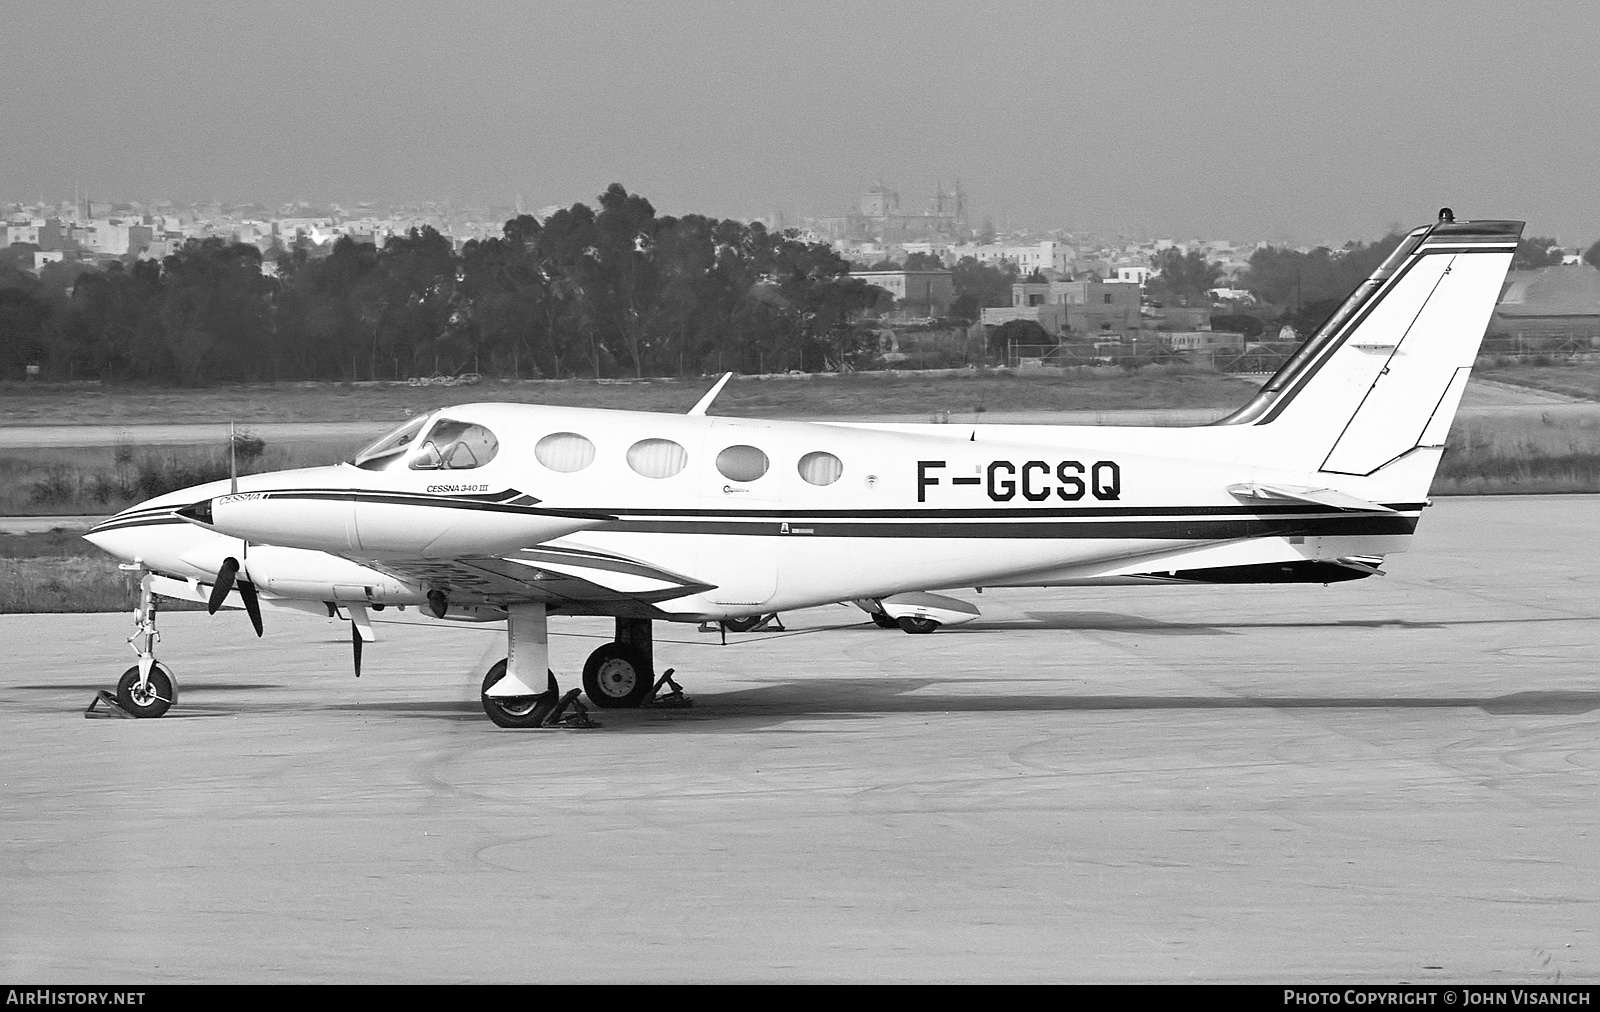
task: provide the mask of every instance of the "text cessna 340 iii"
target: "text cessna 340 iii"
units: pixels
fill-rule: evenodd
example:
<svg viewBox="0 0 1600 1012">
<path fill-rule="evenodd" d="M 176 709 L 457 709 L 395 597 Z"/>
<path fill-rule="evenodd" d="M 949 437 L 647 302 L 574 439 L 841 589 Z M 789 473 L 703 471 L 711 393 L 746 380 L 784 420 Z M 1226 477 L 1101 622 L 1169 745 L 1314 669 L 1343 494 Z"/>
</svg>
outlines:
<svg viewBox="0 0 1600 1012">
<path fill-rule="evenodd" d="M 260 635 L 262 602 L 350 618 L 358 675 L 370 608 L 414 605 L 439 618 L 506 622 L 506 658 L 485 673 L 480 696 L 488 716 L 501 727 L 545 726 L 577 693 L 561 699 L 546 665 L 549 614 L 614 616 L 616 637 L 589 656 L 581 682 L 598 707 L 639 707 L 656 689 L 651 632 L 654 621 L 735 623 L 755 616 L 842 601 L 862 603 L 880 623 L 918 632 L 978 614 L 969 603 L 928 593 L 944 588 L 1159 583 L 1335 582 L 1375 575 L 1387 554 L 1404 551 L 1417 523 L 1482 336 L 1523 227 L 1520 221 L 1455 222 L 1446 209 L 1437 223 L 1414 231 L 1241 410 L 1214 424 L 1186 427 L 882 425 L 761 421 L 705 415 L 721 383 L 686 415 L 486 403 L 454 406 L 414 419 L 341 465 L 238 477 L 160 496 L 99 524 L 87 538 L 142 571 L 133 645 L 140 661 L 120 679 L 117 701 L 133 715 L 160 716 L 177 693 L 172 676 L 152 655 L 157 596 L 245 607 Z"/>
</svg>

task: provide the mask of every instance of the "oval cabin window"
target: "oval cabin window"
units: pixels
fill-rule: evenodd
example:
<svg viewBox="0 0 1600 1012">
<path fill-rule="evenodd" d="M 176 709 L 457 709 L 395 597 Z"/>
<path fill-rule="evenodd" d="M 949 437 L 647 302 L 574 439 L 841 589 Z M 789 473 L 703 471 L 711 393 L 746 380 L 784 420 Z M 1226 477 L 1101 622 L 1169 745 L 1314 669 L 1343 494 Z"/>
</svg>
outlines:
<svg viewBox="0 0 1600 1012">
<path fill-rule="evenodd" d="M 535 446 L 535 456 L 539 463 L 551 470 L 564 473 L 576 472 L 588 467 L 595 459 L 596 449 L 593 443 L 582 435 L 571 432 L 556 432 L 543 437 Z"/>
<path fill-rule="evenodd" d="M 764 452 L 754 446 L 744 445 L 734 445 L 722 450 L 716 460 L 716 466 L 723 476 L 734 481 L 748 482 L 757 480 L 765 474 L 768 468 L 768 459 Z"/>
<path fill-rule="evenodd" d="M 671 477 L 684 470 L 688 459 L 686 449 L 677 443 L 666 439 L 653 438 L 638 441 L 627 451 L 626 458 L 629 467 L 642 476 L 659 479 Z"/>
<path fill-rule="evenodd" d="M 798 462 L 798 472 L 802 479 L 811 485 L 824 486 L 832 484 L 841 477 L 843 469 L 841 460 L 830 453 L 818 451 L 805 454 Z"/>
</svg>

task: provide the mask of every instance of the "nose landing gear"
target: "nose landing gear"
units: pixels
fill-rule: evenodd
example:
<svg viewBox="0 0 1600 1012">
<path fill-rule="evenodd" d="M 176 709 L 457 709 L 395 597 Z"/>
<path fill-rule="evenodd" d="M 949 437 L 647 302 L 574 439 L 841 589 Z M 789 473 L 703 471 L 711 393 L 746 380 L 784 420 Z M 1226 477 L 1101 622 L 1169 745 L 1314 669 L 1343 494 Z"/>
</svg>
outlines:
<svg viewBox="0 0 1600 1012">
<path fill-rule="evenodd" d="M 139 602 L 133 613 L 134 631 L 127 639 L 139 662 L 125 671 L 119 680 L 115 694 L 105 690 L 100 690 L 83 713 L 87 717 L 108 716 L 150 718 L 163 716 L 177 699 L 177 683 L 170 670 L 154 658 L 154 644 L 160 639 L 156 627 L 157 599 L 151 588 L 153 574 L 136 565 L 119 567 L 139 574 Z M 96 710 L 99 704 L 105 704 L 105 711 Z"/>
</svg>

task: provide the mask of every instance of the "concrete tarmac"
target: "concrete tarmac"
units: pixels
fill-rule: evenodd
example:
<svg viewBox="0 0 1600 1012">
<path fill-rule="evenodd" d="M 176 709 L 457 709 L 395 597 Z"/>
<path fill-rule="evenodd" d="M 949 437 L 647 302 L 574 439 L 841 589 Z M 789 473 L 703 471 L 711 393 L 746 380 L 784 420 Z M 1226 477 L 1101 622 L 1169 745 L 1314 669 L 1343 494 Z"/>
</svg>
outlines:
<svg viewBox="0 0 1600 1012">
<path fill-rule="evenodd" d="M 1445 499 L 1426 513 L 1412 554 L 1391 559 L 1392 576 L 1336 586 L 966 592 L 985 612 L 980 622 L 922 637 L 875 629 L 843 606 L 785 615 L 790 632 L 717 637 L 684 626 L 659 629 L 657 653 L 697 699 L 692 710 L 604 712 L 600 731 L 502 731 L 481 716 L 475 688 L 500 639 L 496 628 L 386 622 L 354 680 L 345 627 L 271 609 L 259 642 L 240 613 L 163 615 L 160 655 L 181 679 L 181 701 L 163 720 L 83 720 L 80 709 L 130 663 L 125 616 L 0 616 L 0 978 L 37 983 L 212 981 L 925 981 L 1594 982 L 1600 979 L 1600 587 L 1595 530 L 1600 498 L 1572 497 Z M 566 685 L 608 630 L 602 619 L 553 620 L 553 664 Z"/>
</svg>

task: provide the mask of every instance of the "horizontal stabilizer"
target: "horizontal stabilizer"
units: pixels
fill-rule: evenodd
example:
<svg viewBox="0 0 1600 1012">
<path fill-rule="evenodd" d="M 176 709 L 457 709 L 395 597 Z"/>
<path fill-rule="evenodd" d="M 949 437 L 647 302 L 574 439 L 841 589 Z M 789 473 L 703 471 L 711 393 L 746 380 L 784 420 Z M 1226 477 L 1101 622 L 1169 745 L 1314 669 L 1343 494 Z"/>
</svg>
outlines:
<svg viewBox="0 0 1600 1012">
<path fill-rule="evenodd" d="M 1313 488 L 1252 483 L 1242 483 L 1228 486 L 1227 492 L 1242 500 L 1257 500 L 1278 502 L 1287 501 L 1320 506 L 1343 511 L 1378 513 L 1396 513 L 1391 508 L 1359 498 L 1331 488 Z"/>
</svg>

